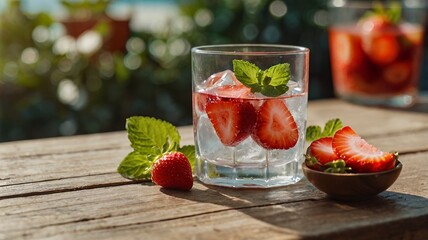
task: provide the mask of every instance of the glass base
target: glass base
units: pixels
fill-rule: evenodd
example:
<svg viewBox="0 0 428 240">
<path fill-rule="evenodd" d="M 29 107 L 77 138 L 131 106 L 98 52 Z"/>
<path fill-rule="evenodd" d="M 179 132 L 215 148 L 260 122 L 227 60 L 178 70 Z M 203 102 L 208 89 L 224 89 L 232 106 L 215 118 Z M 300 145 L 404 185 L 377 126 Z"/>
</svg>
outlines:
<svg viewBox="0 0 428 240">
<path fill-rule="evenodd" d="M 338 93 L 339 97 L 347 101 L 358 104 L 373 106 L 378 106 L 396 108 L 405 108 L 413 106 L 416 102 L 416 95 L 409 94 L 405 94 L 390 96 L 373 96 L 353 94 L 346 94 Z"/>
<path fill-rule="evenodd" d="M 284 163 L 278 163 L 266 165 L 267 164 L 253 165 L 239 165 L 233 166 L 221 165 L 205 160 L 198 159 L 196 164 L 197 168 L 196 174 L 199 180 L 205 184 L 237 188 L 267 188 L 284 186 L 296 183 L 302 179 L 303 175 L 301 167 L 301 160 L 296 160 Z"/>
</svg>

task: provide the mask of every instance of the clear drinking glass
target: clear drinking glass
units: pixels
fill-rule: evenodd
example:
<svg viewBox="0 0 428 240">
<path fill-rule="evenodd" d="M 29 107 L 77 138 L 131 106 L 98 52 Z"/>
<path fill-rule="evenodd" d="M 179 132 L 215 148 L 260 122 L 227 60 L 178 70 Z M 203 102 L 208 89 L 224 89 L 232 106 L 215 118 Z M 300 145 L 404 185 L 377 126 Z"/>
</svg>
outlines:
<svg viewBox="0 0 428 240">
<path fill-rule="evenodd" d="M 305 132 L 307 113 L 309 56 L 309 52 L 307 48 L 295 46 L 275 45 L 239 44 L 235 45 L 217 45 L 196 47 L 192 49 L 193 115 L 194 136 L 196 148 L 196 174 L 201 182 L 208 184 L 242 188 L 263 188 L 287 185 L 298 182 L 303 176 L 300 166 L 304 159 Z M 275 89 L 280 88 L 286 91 L 267 96 L 244 85 L 241 81 L 242 76 L 255 77 L 263 84 L 271 85 Z M 284 68 L 276 68 L 271 66 L 283 66 L 289 64 L 289 79 L 286 90 L 277 86 L 279 81 L 276 75 L 284 76 Z M 254 65 L 258 70 L 247 76 L 249 70 L 244 67 L 244 73 L 233 67 L 238 59 Z"/>
<path fill-rule="evenodd" d="M 392 107 L 406 107 L 412 105 L 417 100 L 424 31 L 423 25 L 426 15 L 425 0 L 385 1 L 331 0 L 329 8 L 329 16 L 330 20 L 329 37 L 333 81 L 336 94 L 342 98 L 356 103 L 370 105 L 378 105 Z"/>
</svg>

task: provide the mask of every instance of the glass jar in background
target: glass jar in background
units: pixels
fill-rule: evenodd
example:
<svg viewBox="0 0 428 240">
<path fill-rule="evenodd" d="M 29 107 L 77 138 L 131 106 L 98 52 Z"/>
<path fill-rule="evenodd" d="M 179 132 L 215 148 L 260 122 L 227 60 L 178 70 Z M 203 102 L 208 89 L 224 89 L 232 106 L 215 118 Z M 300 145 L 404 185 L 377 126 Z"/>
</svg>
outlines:
<svg viewBox="0 0 428 240">
<path fill-rule="evenodd" d="M 332 0 L 329 6 L 330 25 L 329 30 L 329 42 L 334 89 L 337 96 L 355 103 L 370 105 L 377 105 L 391 107 L 407 107 L 414 104 L 418 95 L 418 88 L 423 47 L 424 26 L 426 14 L 425 1 L 421 0 L 392 1 L 386 2 L 376 1 L 346 0 Z"/>
</svg>

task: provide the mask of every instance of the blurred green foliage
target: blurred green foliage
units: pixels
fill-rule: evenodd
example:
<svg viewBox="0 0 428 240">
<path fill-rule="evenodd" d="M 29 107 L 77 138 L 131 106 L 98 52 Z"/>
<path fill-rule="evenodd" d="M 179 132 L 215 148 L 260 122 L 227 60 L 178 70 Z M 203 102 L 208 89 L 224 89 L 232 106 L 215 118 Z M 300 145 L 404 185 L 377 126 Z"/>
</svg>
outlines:
<svg viewBox="0 0 428 240">
<path fill-rule="evenodd" d="M 310 89 L 310 99 L 333 96 L 328 59 L 326 0 L 297 1 L 293 0 L 177 0 L 180 15 L 170 21 L 168 26 L 156 32 L 132 31 L 127 21 L 118 23 L 104 14 L 105 7 L 94 1 L 81 1 L 79 5 L 63 0 L 63 4 L 71 15 L 68 20 L 75 20 L 74 16 L 86 17 L 87 27 L 82 30 L 78 30 L 84 23 L 55 19 L 47 13 L 31 14 L 23 12 L 19 1 L 8 1 L 8 8 L 0 15 L 0 141 L 123 130 L 126 117 L 134 115 L 152 116 L 166 120 L 176 125 L 192 124 L 190 47 L 199 45 L 231 43 L 271 43 L 299 45 L 311 48 Z M 98 15 L 95 19 L 78 10 Z"/>
</svg>

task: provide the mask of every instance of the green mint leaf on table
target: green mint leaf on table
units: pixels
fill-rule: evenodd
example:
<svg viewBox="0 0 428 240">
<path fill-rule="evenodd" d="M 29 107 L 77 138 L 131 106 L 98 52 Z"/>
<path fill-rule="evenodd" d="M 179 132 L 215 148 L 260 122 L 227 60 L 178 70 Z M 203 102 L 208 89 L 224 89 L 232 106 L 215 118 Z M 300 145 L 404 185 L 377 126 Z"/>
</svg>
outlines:
<svg viewBox="0 0 428 240">
<path fill-rule="evenodd" d="M 306 141 L 314 141 L 320 138 L 322 131 L 322 130 L 320 126 L 308 126 L 306 130 Z"/>
<path fill-rule="evenodd" d="M 178 148 L 180 140 L 180 136 L 176 128 L 171 124 L 167 122 L 153 118 L 147 117 L 131 117 L 126 120 L 126 128 L 128 132 L 128 137 L 131 143 L 131 147 L 135 150 L 142 153 L 153 155 L 158 155 L 167 152 L 175 150 Z"/>
<path fill-rule="evenodd" d="M 149 180 L 151 177 L 151 166 L 155 159 L 149 159 L 149 157 L 154 157 L 134 151 L 126 156 L 118 167 L 118 171 L 123 177 L 134 180 Z"/>
<path fill-rule="evenodd" d="M 178 152 L 180 152 L 184 154 L 188 159 L 192 167 L 192 171 L 193 173 L 196 159 L 195 146 L 193 145 L 186 145 L 178 149 Z"/>
<path fill-rule="evenodd" d="M 341 120 L 339 119 L 330 119 L 325 125 L 323 130 L 322 131 L 320 126 L 308 126 L 306 130 L 306 141 L 314 141 L 324 137 L 332 137 L 339 130 L 343 128 L 343 124 Z"/>
<path fill-rule="evenodd" d="M 154 162 L 164 154 L 173 151 L 180 151 L 184 153 L 191 163 L 193 169 L 195 154 L 195 147 L 191 145 L 180 148 L 179 145 L 181 137 L 176 127 L 169 123 L 164 121 L 149 117 L 134 116 L 126 119 L 126 129 L 128 133 L 128 138 L 134 151 L 126 156 L 120 164 L 117 170 L 123 177 L 135 180 L 148 180 L 151 176 L 151 168 Z"/>
<path fill-rule="evenodd" d="M 287 84 L 290 79 L 290 65 L 286 63 L 279 64 L 272 66 L 266 70 L 262 70 L 254 64 L 247 61 L 241 60 L 233 60 L 233 67 L 234 73 L 237 79 L 245 86 L 250 88 L 253 93 L 259 92 L 265 96 L 272 97 L 276 97 L 281 95 L 288 91 L 288 87 Z"/>
</svg>

